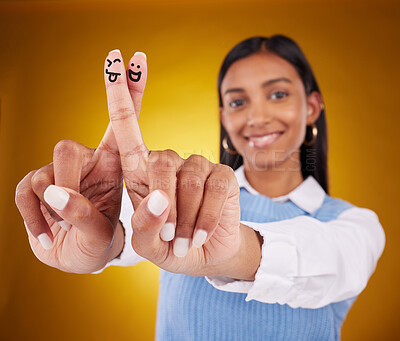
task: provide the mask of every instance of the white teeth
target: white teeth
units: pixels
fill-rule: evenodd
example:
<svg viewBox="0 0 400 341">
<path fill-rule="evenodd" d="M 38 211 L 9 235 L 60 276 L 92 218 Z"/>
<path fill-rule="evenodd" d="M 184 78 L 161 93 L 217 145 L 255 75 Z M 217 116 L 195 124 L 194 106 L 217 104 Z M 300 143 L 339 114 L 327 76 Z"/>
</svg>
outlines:
<svg viewBox="0 0 400 341">
<path fill-rule="evenodd" d="M 250 147 L 254 147 L 255 143 L 264 143 L 269 141 L 272 140 L 279 135 L 281 135 L 278 133 L 274 133 L 266 135 L 259 137 L 249 137 L 249 143 Z"/>
<path fill-rule="evenodd" d="M 274 134 L 270 134 L 260 137 L 251 137 L 251 140 L 262 142 L 267 141 L 273 138 L 279 134 L 276 133 L 272 133 Z"/>
</svg>

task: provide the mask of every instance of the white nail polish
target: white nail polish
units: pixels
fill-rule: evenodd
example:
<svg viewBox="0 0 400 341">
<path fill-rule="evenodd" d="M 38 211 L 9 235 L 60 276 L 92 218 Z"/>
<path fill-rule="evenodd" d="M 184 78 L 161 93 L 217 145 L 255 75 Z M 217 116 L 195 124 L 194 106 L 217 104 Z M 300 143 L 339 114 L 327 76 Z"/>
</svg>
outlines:
<svg viewBox="0 0 400 341">
<path fill-rule="evenodd" d="M 199 248 L 203 245 L 207 237 L 207 232 L 204 230 L 197 230 L 194 235 L 192 243 L 194 247 Z"/>
<path fill-rule="evenodd" d="M 173 251 L 176 257 L 183 257 L 187 254 L 189 246 L 189 239 L 187 238 L 176 238 L 175 242 L 174 243 Z"/>
<path fill-rule="evenodd" d="M 150 212 L 154 214 L 155 216 L 159 216 L 164 212 L 168 205 L 168 201 L 166 197 L 158 190 L 155 190 L 151 195 L 147 205 Z"/>
<path fill-rule="evenodd" d="M 49 185 L 46 189 L 44 193 L 44 198 L 47 203 L 54 208 L 59 210 L 63 210 L 67 204 L 69 200 L 69 194 L 63 189 L 59 187 L 54 185 Z"/>
<path fill-rule="evenodd" d="M 111 51 L 108 53 L 110 54 L 114 52 L 117 52 L 121 54 L 120 50 L 118 49 L 116 49 Z"/>
<path fill-rule="evenodd" d="M 37 238 L 41 244 L 44 249 L 48 250 L 52 248 L 53 244 L 50 238 L 46 233 L 41 233 Z"/>
<path fill-rule="evenodd" d="M 134 55 L 134 56 L 138 55 L 142 55 L 146 61 L 147 59 L 147 57 L 145 53 L 141 52 L 136 52 Z"/>
<path fill-rule="evenodd" d="M 67 231 L 69 231 L 72 225 L 62 220 L 57 223 L 61 226 L 60 227 Z"/>
<path fill-rule="evenodd" d="M 166 241 L 170 241 L 174 239 L 175 233 L 175 226 L 173 223 L 169 222 L 165 223 L 160 232 L 160 236 L 162 240 Z"/>
</svg>

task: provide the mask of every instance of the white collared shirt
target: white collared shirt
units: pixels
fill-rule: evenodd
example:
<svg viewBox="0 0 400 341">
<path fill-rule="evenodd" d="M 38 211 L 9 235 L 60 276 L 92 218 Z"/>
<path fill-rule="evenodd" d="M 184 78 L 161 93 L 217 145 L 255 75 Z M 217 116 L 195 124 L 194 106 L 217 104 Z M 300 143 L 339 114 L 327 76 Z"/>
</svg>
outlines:
<svg viewBox="0 0 400 341">
<path fill-rule="evenodd" d="M 320 208 L 323 203 L 325 196 L 325 192 L 324 190 L 313 176 L 308 176 L 300 185 L 287 194 L 279 197 L 271 198 L 274 201 L 280 202 L 284 202 L 290 200 L 298 206 L 307 212 L 312 213 L 319 208 Z M 245 175 L 243 164 L 235 172 L 239 187 L 243 187 L 250 193 L 254 195 L 262 195 L 254 189 L 249 183 Z"/>
<path fill-rule="evenodd" d="M 259 232 L 263 238 L 262 253 L 260 264 L 253 281 L 238 280 L 221 276 L 205 276 L 206 280 L 217 289 L 232 292 L 247 293 L 246 302 L 253 299 L 261 302 L 287 304 L 294 308 L 316 308 L 357 296 L 365 287 L 383 251 L 385 243 L 385 235 L 377 215 L 367 208 L 352 207 L 342 212 L 336 219 L 326 222 L 304 215 L 289 219 L 267 223 L 241 222 Z M 290 200 L 296 205 L 310 214 L 320 208 L 323 203 L 326 193 L 313 176 L 308 176 L 300 185 L 286 195 L 270 199 L 280 202 Z M 124 188 L 120 219 L 125 229 L 125 246 L 120 256 L 106 265 L 130 266 L 146 259 L 136 254 L 131 245 L 132 230 L 131 219 L 133 208 L 126 190 Z M 239 186 L 244 188 L 253 195 L 260 195 L 246 180 L 243 164 L 235 172 Z"/>
<path fill-rule="evenodd" d="M 361 293 L 375 269 L 385 245 L 385 237 L 383 229 L 376 214 L 368 209 L 353 206 L 339 214 L 336 219 L 324 222 L 309 216 L 303 215 L 275 222 L 257 223 L 246 221 L 240 222 L 259 232 L 263 238 L 262 253 L 260 264 L 253 281 L 238 280 L 220 276 L 205 277 L 208 282 L 218 289 L 232 292 L 247 293 L 246 301 L 255 300 L 266 303 L 274 303 L 287 304 L 293 308 L 317 308 L 354 297 Z M 323 205 L 326 193 L 313 176 L 308 176 L 300 185 L 286 195 L 271 199 L 278 202 L 290 201 L 311 215 Z M 261 195 L 249 183 L 245 176 L 243 164 L 235 172 L 239 186 L 244 188 L 253 195 Z"/>
</svg>

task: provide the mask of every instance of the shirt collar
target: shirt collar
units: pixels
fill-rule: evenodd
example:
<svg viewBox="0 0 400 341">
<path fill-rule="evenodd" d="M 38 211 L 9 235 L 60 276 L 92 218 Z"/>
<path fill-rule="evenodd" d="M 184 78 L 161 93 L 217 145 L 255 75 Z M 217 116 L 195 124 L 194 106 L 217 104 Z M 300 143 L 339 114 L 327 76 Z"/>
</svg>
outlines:
<svg viewBox="0 0 400 341">
<path fill-rule="evenodd" d="M 289 193 L 280 197 L 270 198 L 274 201 L 280 202 L 284 202 L 290 200 L 299 207 L 310 214 L 317 210 L 322 204 L 325 198 L 325 191 L 318 182 L 312 175 L 309 175 L 303 182 Z M 241 165 L 235 172 L 239 187 L 243 187 L 250 193 L 254 195 L 262 195 L 254 189 L 249 183 L 245 176 L 244 169 L 244 165 Z"/>
</svg>

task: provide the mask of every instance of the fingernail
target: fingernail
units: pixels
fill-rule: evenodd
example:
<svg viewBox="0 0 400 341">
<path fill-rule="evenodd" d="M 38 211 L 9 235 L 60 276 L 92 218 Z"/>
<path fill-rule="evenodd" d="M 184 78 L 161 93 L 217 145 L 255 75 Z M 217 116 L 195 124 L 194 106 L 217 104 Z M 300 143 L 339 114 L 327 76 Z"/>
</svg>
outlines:
<svg viewBox="0 0 400 341">
<path fill-rule="evenodd" d="M 118 49 L 116 49 L 111 51 L 108 53 L 110 54 L 114 52 L 117 52 L 121 54 L 120 50 Z"/>
<path fill-rule="evenodd" d="M 47 250 L 52 248 L 53 244 L 50 238 L 46 233 L 41 233 L 37 238 L 41 244 L 43 248 Z"/>
<path fill-rule="evenodd" d="M 59 210 L 63 210 L 67 204 L 69 200 L 69 194 L 63 189 L 59 187 L 54 185 L 49 185 L 46 189 L 44 193 L 44 198 L 47 203 L 54 208 Z"/>
<path fill-rule="evenodd" d="M 207 232 L 204 230 L 197 230 L 194 235 L 192 243 L 194 247 L 199 248 L 203 245 L 207 237 Z"/>
<path fill-rule="evenodd" d="M 187 254 L 189 246 L 189 239 L 187 238 L 176 238 L 174 245 L 173 251 L 176 257 L 183 257 Z"/>
<path fill-rule="evenodd" d="M 159 190 L 155 190 L 151 195 L 147 205 L 150 212 L 156 216 L 159 216 L 164 212 L 168 205 L 168 201 L 166 197 L 164 195 L 163 196 Z"/>
<path fill-rule="evenodd" d="M 170 241 L 174 238 L 175 234 L 175 224 L 169 222 L 164 224 L 160 232 L 160 236 L 162 240 L 166 241 Z"/>
<path fill-rule="evenodd" d="M 135 56 L 138 55 L 142 55 L 145 59 L 146 61 L 147 59 L 147 57 L 145 53 L 141 52 L 137 52 L 133 55 Z"/>
<path fill-rule="evenodd" d="M 61 226 L 60 227 L 67 231 L 69 231 L 72 225 L 62 220 L 57 223 Z"/>
</svg>

